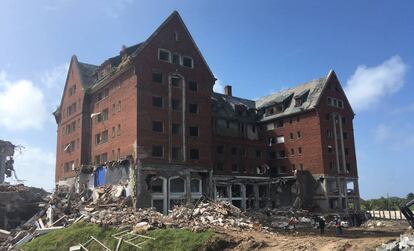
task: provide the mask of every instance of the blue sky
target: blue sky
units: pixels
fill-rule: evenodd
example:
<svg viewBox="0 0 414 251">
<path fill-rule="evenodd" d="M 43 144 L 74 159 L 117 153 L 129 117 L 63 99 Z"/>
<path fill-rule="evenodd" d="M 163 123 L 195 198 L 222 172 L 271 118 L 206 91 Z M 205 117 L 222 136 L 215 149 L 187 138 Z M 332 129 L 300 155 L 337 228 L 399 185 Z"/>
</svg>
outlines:
<svg viewBox="0 0 414 251">
<path fill-rule="evenodd" d="M 232 84 L 234 95 L 253 99 L 327 74 L 330 69 L 335 69 L 356 113 L 354 124 L 361 196 L 365 198 L 393 195 L 403 196 L 414 190 L 412 179 L 414 147 L 414 89 L 413 82 L 414 49 L 413 16 L 414 2 L 410 1 L 160 1 L 108 0 L 85 1 L 77 0 L 33 1 L 13 0 L 1 0 L 0 6 L 0 137 L 26 147 L 16 157 L 17 175 L 29 185 L 42 186 L 48 189 L 53 188 L 56 136 L 56 125 L 51 113 L 59 103 L 70 57 L 75 53 L 80 61 L 99 65 L 107 58 L 117 54 L 123 45 L 130 45 L 145 40 L 173 10 L 178 10 L 218 80 L 215 88 L 220 89 L 225 84 Z"/>
</svg>

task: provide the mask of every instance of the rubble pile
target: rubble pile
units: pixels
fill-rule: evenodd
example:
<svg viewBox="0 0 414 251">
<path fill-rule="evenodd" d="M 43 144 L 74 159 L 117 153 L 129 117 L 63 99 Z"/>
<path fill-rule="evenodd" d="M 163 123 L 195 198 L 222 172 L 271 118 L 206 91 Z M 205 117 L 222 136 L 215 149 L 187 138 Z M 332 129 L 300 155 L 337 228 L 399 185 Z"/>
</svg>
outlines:
<svg viewBox="0 0 414 251">
<path fill-rule="evenodd" d="M 408 226 L 407 222 L 403 220 L 382 220 L 370 219 L 368 220 L 362 224 L 361 223 L 361 227 L 373 229 L 377 228 L 390 227 L 397 227 L 401 225 L 401 224 L 406 225 Z"/>
<path fill-rule="evenodd" d="M 381 246 L 376 248 L 376 251 L 390 251 L 409 250 L 414 250 L 414 233 L 408 233 L 410 234 L 406 234 L 400 235 L 399 239 L 396 240 L 389 243 L 382 244 Z"/>
<path fill-rule="evenodd" d="M 309 211 L 305 210 L 293 210 L 290 208 L 279 208 L 275 209 L 266 208 L 258 210 L 252 210 L 248 211 L 248 215 L 252 218 L 257 219 L 261 224 L 267 228 L 276 229 L 287 229 L 300 228 L 311 227 L 316 224 L 314 217 Z"/>
<path fill-rule="evenodd" d="M 201 202 L 194 207 L 175 207 L 166 218 L 165 224 L 170 226 L 184 228 L 182 227 L 189 228 L 194 231 L 200 231 L 208 229 L 231 229 L 237 231 L 254 228 L 256 229 L 261 228 L 260 224 L 244 214 L 240 209 L 227 202 L 213 202 L 211 201 L 206 203 Z"/>
</svg>

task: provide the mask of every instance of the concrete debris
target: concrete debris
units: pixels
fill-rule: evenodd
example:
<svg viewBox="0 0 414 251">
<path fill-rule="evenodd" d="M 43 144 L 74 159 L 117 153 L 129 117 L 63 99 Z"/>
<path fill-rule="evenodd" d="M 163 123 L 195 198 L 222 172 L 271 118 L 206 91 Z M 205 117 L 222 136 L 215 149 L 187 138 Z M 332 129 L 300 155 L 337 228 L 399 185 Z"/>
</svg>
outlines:
<svg viewBox="0 0 414 251">
<path fill-rule="evenodd" d="M 376 251 L 397 251 L 401 250 L 414 251 L 414 234 L 412 233 L 410 234 L 406 234 L 400 235 L 399 239 L 396 240 L 389 243 L 385 243 L 381 245 L 382 246 L 376 248 Z"/>
</svg>

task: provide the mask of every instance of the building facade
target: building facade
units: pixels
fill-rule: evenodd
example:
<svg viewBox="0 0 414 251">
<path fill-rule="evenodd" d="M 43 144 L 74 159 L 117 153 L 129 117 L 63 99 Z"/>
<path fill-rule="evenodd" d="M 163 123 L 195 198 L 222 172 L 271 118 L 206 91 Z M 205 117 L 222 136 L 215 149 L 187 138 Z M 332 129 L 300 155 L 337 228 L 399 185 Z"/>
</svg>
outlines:
<svg viewBox="0 0 414 251">
<path fill-rule="evenodd" d="M 226 86 L 223 94 L 213 92 L 214 76 L 178 13 L 174 11 L 150 37 L 143 42 L 129 47 L 123 47 L 118 55 L 107 60 L 98 66 L 82 63 L 73 55 L 60 105 L 54 114 L 58 125 L 57 135 L 56 184 L 74 186 L 79 189 L 111 184 L 124 184 L 135 199 L 138 207 L 156 207 L 159 211 L 166 212 L 175 205 L 195 201 L 204 196 L 229 201 L 241 208 L 275 207 L 289 205 L 333 211 L 359 209 L 358 181 L 352 122 L 354 115 L 334 71 L 330 71 L 327 76 L 254 101 L 232 96 L 231 86 Z"/>
</svg>

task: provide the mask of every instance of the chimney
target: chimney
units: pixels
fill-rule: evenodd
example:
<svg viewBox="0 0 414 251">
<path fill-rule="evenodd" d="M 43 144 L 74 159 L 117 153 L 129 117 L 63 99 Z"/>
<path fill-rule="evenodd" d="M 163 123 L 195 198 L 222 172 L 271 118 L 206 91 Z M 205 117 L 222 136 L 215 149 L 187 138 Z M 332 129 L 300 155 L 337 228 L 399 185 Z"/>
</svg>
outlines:
<svg viewBox="0 0 414 251">
<path fill-rule="evenodd" d="M 224 94 L 227 96 L 232 96 L 232 86 L 230 85 L 226 85 L 224 88 Z"/>
</svg>

